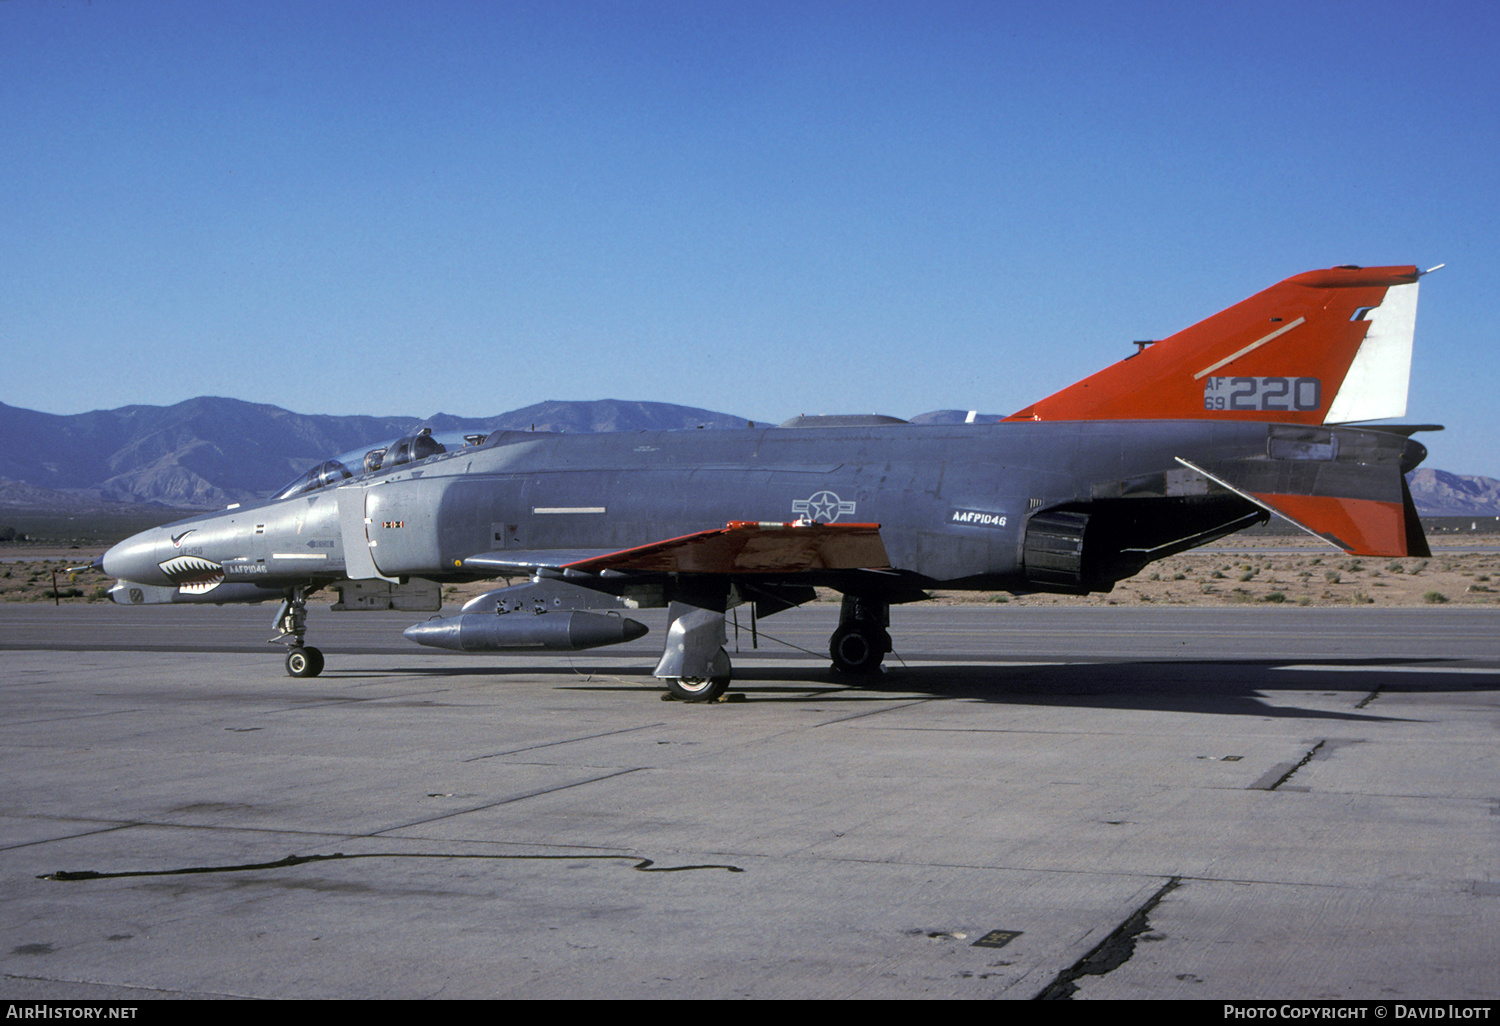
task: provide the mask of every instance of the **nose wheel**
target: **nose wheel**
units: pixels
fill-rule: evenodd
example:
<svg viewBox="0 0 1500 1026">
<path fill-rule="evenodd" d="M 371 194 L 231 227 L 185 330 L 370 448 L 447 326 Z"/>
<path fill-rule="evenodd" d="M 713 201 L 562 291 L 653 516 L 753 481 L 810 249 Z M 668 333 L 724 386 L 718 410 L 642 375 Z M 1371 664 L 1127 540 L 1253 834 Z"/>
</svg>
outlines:
<svg viewBox="0 0 1500 1026">
<path fill-rule="evenodd" d="M 325 666 L 324 656 L 318 648 L 304 645 L 307 617 L 306 604 L 307 596 L 314 588 L 298 586 L 287 590 L 285 599 L 278 613 L 275 625 L 281 634 L 271 640 L 273 644 L 279 642 L 289 647 L 285 659 L 285 667 L 288 675 L 299 678 L 317 677 Z"/>
<path fill-rule="evenodd" d="M 316 677 L 322 672 L 325 662 L 322 652 L 315 647 L 295 646 L 289 649 L 285 661 L 286 672 L 291 676 L 301 678 Z"/>
</svg>

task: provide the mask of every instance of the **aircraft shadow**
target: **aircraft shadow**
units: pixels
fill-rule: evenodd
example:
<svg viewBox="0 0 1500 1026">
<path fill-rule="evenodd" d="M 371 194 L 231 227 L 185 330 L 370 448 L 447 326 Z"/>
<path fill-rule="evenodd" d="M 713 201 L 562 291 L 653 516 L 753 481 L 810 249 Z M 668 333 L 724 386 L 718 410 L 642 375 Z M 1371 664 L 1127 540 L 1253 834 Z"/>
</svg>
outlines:
<svg viewBox="0 0 1500 1026">
<path fill-rule="evenodd" d="M 885 704 L 911 699 L 934 699 L 1012 705 L 1188 712 L 1221 715 L 1387 722 L 1405 719 L 1378 713 L 1380 697 L 1411 693 L 1492 691 L 1500 686 L 1500 674 L 1443 673 L 1447 660 L 1334 659 L 1312 660 L 1132 660 L 1018 665 L 968 664 L 905 666 L 896 663 L 874 678 L 849 677 L 819 668 L 762 666 L 737 667 L 730 703 L 838 701 Z M 651 692 L 657 687 L 641 665 L 561 668 L 555 665 L 486 664 L 481 665 L 393 668 L 369 675 L 454 676 L 557 676 L 558 687 L 573 690 Z M 1277 703 L 1277 696 L 1308 694 L 1359 696 L 1357 710 L 1341 711 Z"/>
</svg>

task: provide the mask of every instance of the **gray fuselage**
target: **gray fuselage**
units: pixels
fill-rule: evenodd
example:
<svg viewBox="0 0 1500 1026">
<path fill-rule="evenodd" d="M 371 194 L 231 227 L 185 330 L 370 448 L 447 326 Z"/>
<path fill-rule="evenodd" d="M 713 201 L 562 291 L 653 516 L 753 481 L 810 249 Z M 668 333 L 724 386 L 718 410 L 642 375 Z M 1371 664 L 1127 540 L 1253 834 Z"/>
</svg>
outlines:
<svg viewBox="0 0 1500 1026">
<path fill-rule="evenodd" d="M 180 583 L 192 557 L 222 565 L 225 581 L 276 589 L 295 581 L 325 582 L 344 577 L 473 579 L 463 560 L 485 553 L 625 549 L 741 521 L 878 523 L 891 566 L 906 583 L 1030 590 L 1058 583 L 1028 571 L 1028 527 L 1037 516 L 1073 510 L 1080 547 L 1089 532 L 1093 551 L 1060 590 L 1103 589 L 1151 560 L 1249 524 L 1257 512 L 1251 504 L 1185 471 L 1179 457 L 1199 464 L 1267 459 L 1268 435 L 1309 430 L 1259 422 L 1159 421 L 1085 421 L 943 426 L 891 425 L 586 434 L 500 433 L 485 442 L 278 501 L 203 515 L 136 536 L 109 553 L 107 571 L 146 584 Z M 1357 429 L 1313 429 L 1321 433 L 1371 434 Z"/>
</svg>

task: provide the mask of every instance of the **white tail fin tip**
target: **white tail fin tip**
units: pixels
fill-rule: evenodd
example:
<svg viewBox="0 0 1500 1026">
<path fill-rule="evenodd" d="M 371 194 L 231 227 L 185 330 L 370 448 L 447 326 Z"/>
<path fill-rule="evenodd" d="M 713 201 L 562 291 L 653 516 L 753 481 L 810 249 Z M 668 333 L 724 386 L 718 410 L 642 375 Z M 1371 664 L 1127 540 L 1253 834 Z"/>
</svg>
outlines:
<svg viewBox="0 0 1500 1026">
<path fill-rule="evenodd" d="M 1406 413 L 1419 283 L 1413 283 L 1389 286 L 1381 305 L 1370 310 L 1365 317 L 1371 324 L 1325 418 L 1324 423 L 1345 423 L 1401 417 Z"/>
</svg>

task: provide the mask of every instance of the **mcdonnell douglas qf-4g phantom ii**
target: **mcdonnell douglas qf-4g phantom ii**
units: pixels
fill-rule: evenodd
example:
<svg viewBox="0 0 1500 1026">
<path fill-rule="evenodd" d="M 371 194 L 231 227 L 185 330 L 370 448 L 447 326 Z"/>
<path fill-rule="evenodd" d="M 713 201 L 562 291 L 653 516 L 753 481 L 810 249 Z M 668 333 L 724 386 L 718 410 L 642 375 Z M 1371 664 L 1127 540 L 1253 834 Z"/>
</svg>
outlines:
<svg viewBox="0 0 1500 1026">
<path fill-rule="evenodd" d="M 1427 454 L 1410 436 L 1423 425 L 1350 425 L 1404 416 L 1420 273 L 1415 267 L 1340 267 L 1299 274 L 1200 322 L 998 422 L 937 427 L 874 416 L 801 417 L 771 429 L 565 434 L 501 431 L 447 447 L 423 431 L 353 463 L 324 462 L 265 504 L 202 515 L 137 535 L 111 548 L 101 560 L 118 602 L 283 600 L 277 619 L 289 674 L 314 677 L 324 667 L 321 652 L 305 644 L 307 595 L 321 588 L 340 589 L 343 607 L 366 605 L 437 611 L 442 582 L 527 578 L 466 602 L 459 614 L 418 623 L 404 633 L 416 643 L 457 650 L 579 649 L 636 639 L 648 630 L 621 610 L 666 606 L 670 625 L 656 675 L 682 700 L 714 699 L 727 688 L 726 613 L 743 603 L 761 617 L 811 601 L 820 585 L 844 596 L 829 651 L 837 671 L 874 673 L 890 649 L 889 607 L 923 598 L 930 588 L 1083 594 L 1110 589 L 1148 564 L 1279 515 L 1353 555 L 1429 555 L 1404 478 Z"/>
</svg>

